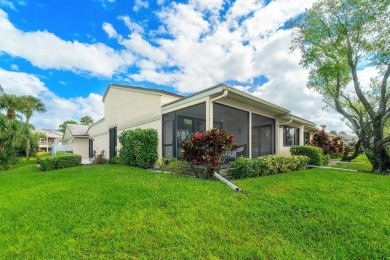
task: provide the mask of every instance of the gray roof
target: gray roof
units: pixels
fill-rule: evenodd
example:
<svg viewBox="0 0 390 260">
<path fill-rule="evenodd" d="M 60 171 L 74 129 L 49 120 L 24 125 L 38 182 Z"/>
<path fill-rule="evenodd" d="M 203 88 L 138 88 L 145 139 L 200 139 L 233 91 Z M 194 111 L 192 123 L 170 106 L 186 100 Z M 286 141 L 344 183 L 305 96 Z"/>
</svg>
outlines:
<svg viewBox="0 0 390 260">
<path fill-rule="evenodd" d="M 70 133 L 74 136 L 88 136 L 88 133 L 89 125 L 85 125 L 71 124 L 67 124 L 68 129 L 69 127 Z"/>
</svg>

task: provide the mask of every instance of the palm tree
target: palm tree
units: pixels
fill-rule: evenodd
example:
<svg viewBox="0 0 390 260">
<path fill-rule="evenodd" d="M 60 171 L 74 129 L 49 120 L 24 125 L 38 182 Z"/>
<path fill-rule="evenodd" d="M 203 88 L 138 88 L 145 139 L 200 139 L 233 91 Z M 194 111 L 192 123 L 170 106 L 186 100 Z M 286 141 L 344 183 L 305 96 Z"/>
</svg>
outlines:
<svg viewBox="0 0 390 260">
<path fill-rule="evenodd" d="M 85 116 L 80 119 L 80 123 L 84 125 L 89 125 L 93 124 L 93 119 L 89 116 Z"/>
<path fill-rule="evenodd" d="M 0 95 L 0 110 L 5 109 L 7 112 L 7 117 L 11 120 L 13 120 L 15 117 L 16 111 L 20 111 L 22 110 L 21 97 L 17 97 L 16 95 L 8 94 L 4 94 L 4 93 Z"/>
<path fill-rule="evenodd" d="M 28 133 L 29 133 L 30 125 L 29 121 L 34 111 L 41 113 L 45 112 L 46 110 L 45 106 L 42 101 L 38 98 L 37 98 L 30 95 L 26 96 L 22 96 L 21 99 L 21 104 L 22 108 L 21 110 L 26 117 L 26 125 L 28 129 Z M 29 160 L 30 143 L 30 139 L 27 135 L 26 142 L 26 160 Z"/>
</svg>

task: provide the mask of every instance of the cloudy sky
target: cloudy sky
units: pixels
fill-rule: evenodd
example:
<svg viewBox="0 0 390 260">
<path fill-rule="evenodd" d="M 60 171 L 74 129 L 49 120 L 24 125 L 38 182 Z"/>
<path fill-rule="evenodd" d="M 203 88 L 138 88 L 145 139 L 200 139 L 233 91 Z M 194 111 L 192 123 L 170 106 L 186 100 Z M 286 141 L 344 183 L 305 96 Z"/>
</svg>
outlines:
<svg viewBox="0 0 390 260">
<path fill-rule="evenodd" d="M 321 96 L 306 88 L 307 71 L 299 66 L 300 53 L 289 51 L 292 31 L 286 23 L 312 6 L 313 0 L 235 0 L 201 0 L 179 1 L 157 0 L 33 0 L 0 0 L 0 83 L 7 93 L 28 94 L 41 98 L 46 103 L 47 113 L 35 114 L 31 121 L 38 128 L 56 129 L 61 122 L 68 119 L 79 120 L 82 116 L 89 115 L 96 121 L 103 116 L 102 97 L 109 83 L 125 84 L 162 89 L 186 95 L 222 82 L 260 97 L 291 110 L 293 114 L 315 122 L 328 125 L 328 130 L 350 131 L 341 120 L 340 116 L 333 111 L 323 110 L 324 104 Z"/>
</svg>

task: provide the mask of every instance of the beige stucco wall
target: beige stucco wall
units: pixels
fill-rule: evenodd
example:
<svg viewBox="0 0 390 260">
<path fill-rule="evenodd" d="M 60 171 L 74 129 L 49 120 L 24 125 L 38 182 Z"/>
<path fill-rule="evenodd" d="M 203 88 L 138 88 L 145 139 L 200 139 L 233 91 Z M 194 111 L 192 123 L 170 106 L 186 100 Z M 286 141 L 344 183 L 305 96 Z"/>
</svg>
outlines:
<svg viewBox="0 0 390 260">
<path fill-rule="evenodd" d="M 157 116 L 161 116 L 161 96 L 157 94 L 152 93 L 148 93 L 138 92 L 131 89 L 119 88 L 111 87 L 105 99 L 104 107 L 105 109 L 105 120 L 106 124 L 109 128 L 121 125 L 130 124 L 153 117 Z"/>
<path fill-rule="evenodd" d="M 105 151 L 105 155 L 109 154 L 108 153 L 109 145 L 108 128 L 106 123 L 104 119 L 103 120 L 91 126 L 88 131 L 90 140 L 91 139 L 93 139 L 93 149 L 98 153 L 99 153 L 103 150 Z"/>
<path fill-rule="evenodd" d="M 86 159 L 89 158 L 89 153 L 88 138 L 75 137 L 73 140 L 72 144 L 73 148 L 73 152 L 74 154 L 78 154 L 82 156 L 82 159 Z"/>
<path fill-rule="evenodd" d="M 160 157 L 162 148 L 161 112 L 161 105 L 178 99 L 178 97 L 173 97 L 142 91 L 141 92 L 130 89 L 114 87 L 111 87 L 106 96 L 104 104 L 105 110 L 105 116 L 104 120 L 90 127 L 89 131 L 89 135 L 93 142 L 94 149 L 98 152 L 105 149 L 105 157 L 109 159 L 109 129 L 113 127 L 117 127 L 117 137 L 124 131 L 139 128 L 145 129 L 150 128 L 157 129 L 159 141 L 158 144 L 158 152 Z M 121 149 L 119 139 L 117 142 L 117 151 Z"/>
</svg>

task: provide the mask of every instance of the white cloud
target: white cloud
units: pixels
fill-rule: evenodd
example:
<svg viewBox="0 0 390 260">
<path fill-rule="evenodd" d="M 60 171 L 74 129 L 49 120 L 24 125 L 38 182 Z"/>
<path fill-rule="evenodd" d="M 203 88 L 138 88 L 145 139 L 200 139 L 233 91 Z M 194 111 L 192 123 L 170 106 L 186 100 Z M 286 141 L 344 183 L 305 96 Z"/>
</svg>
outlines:
<svg viewBox="0 0 390 260">
<path fill-rule="evenodd" d="M 17 10 L 17 9 L 12 1 L 4 0 L 0 0 L 0 6 L 14 10 L 14 11 Z"/>
<path fill-rule="evenodd" d="M 102 96 L 94 93 L 92 93 L 87 97 L 77 97 L 69 99 L 61 98 L 48 89 L 40 79 L 33 75 L 25 73 L 9 71 L 0 68 L 0 82 L 5 92 L 17 95 L 31 95 L 40 98 L 45 104 L 47 110 L 48 111 L 42 114 L 36 112 L 31 119 L 31 123 L 38 128 L 42 128 L 57 129 L 62 122 L 69 119 L 78 120 L 83 116 L 88 115 L 92 117 L 96 121 L 103 117 L 103 109 Z"/>
<path fill-rule="evenodd" d="M 149 2 L 146 0 L 135 0 L 133 8 L 133 11 L 137 12 L 141 9 L 144 8 L 148 8 L 149 6 Z"/>
<path fill-rule="evenodd" d="M 133 63 L 133 56 L 127 51 L 117 51 L 101 43 L 91 44 L 87 44 L 76 41 L 65 41 L 58 37 L 52 33 L 46 31 L 24 32 L 17 29 L 11 24 L 6 13 L 0 9 L 0 42 L 0 50 L 7 53 L 12 56 L 20 57 L 29 60 L 35 66 L 45 69 L 49 68 L 56 69 L 63 69 L 78 72 L 88 72 L 96 75 L 108 77 Z"/>
<path fill-rule="evenodd" d="M 11 67 L 12 70 L 16 71 L 20 70 L 19 69 L 18 65 L 14 64 L 12 64 Z"/>
<path fill-rule="evenodd" d="M 173 3 L 158 13 L 168 37 L 157 38 L 153 39 L 157 46 L 150 44 L 153 50 L 148 52 L 144 50 L 140 51 L 141 46 L 147 46 L 147 40 L 138 35 L 132 34 L 124 42 L 133 41 L 133 45 L 126 44 L 127 48 L 146 58 L 136 64 L 141 68 L 139 73 L 129 77 L 136 81 L 146 81 L 164 85 L 172 85 L 180 92 L 186 93 L 198 91 L 220 82 L 225 82 L 230 80 L 241 82 L 242 86 L 236 86 L 244 91 L 253 90 L 253 80 L 263 74 L 270 80 L 265 85 L 257 87 L 253 94 L 291 110 L 293 114 L 313 121 L 318 124 L 328 124 L 329 128 L 350 131 L 341 120 L 341 116 L 334 111 L 321 111 L 325 105 L 320 95 L 311 90 L 306 88 L 308 72 L 299 65 L 300 56 L 298 52 L 290 52 L 289 47 L 291 40 L 291 31 L 279 29 L 288 21 L 312 5 L 313 0 L 303 1 L 284 0 L 272 2 L 264 7 L 263 1 L 250 1 L 238 0 L 227 11 L 224 16 L 217 20 L 204 15 L 204 10 L 217 13 L 221 5 L 220 1 L 204 1 L 198 0 L 183 4 Z M 161 59 L 162 64 L 150 60 L 158 50 L 166 54 L 167 59 Z M 165 67 L 174 67 L 166 71 Z"/>
<path fill-rule="evenodd" d="M 144 31 L 143 27 L 136 23 L 132 21 L 130 17 L 128 16 L 118 16 L 118 19 L 122 20 L 131 32 L 137 32 L 141 34 L 144 32 Z"/>
<path fill-rule="evenodd" d="M 102 29 L 105 31 L 109 38 L 117 38 L 118 36 L 118 34 L 114 28 L 112 24 L 105 22 L 104 24 L 103 22 Z"/>
</svg>

